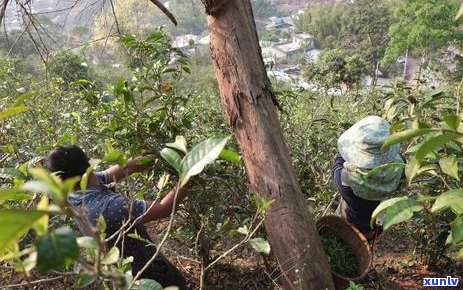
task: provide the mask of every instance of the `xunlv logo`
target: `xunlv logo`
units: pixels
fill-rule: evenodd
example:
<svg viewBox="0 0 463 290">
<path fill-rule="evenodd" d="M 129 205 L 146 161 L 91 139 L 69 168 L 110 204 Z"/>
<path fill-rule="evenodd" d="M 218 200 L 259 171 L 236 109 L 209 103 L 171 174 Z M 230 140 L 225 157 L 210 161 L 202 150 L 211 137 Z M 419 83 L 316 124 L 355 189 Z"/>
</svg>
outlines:
<svg viewBox="0 0 463 290">
<path fill-rule="evenodd" d="M 459 278 L 453 278 L 450 276 L 445 277 L 447 278 L 423 278 L 423 286 L 453 286 L 453 287 L 457 286 L 459 282 Z"/>
</svg>

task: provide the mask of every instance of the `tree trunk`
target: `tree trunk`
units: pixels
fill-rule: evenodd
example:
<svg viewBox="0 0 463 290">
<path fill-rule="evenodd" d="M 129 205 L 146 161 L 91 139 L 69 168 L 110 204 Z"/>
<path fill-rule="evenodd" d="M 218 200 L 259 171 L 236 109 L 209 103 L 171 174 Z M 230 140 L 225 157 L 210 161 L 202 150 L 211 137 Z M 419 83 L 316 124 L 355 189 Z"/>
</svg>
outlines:
<svg viewBox="0 0 463 290">
<path fill-rule="evenodd" d="M 221 99 L 224 111 L 229 123 L 235 131 L 250 181 L 250 189 L 262 196 L 268 195 L 276 201 L 268 209 L 265 225 L 272 248 L 276 255 L 283 274 L 283 284 L 286 289 L 334 289 L 330 268 L 317 233 L 316 227 L 310 214 L 297 181 L 275 107 L 276 103 L 263 63 L 251 7 L 250 0 L 203 0 L 208 15 L 208 25 L 210 30 L 211 52 L 221 95 Z"/>
</svg>

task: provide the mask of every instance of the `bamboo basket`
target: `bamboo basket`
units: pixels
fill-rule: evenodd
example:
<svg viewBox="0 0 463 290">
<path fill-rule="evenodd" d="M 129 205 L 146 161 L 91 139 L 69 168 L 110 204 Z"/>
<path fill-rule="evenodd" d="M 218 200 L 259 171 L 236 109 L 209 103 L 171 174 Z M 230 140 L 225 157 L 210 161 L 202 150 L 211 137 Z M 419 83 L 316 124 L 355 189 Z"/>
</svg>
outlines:
<svg viewBox="0 0 463 290">
<path fill-rule="evenodd" d="M 363 279 L 368 273 L 371 268 L 373 257 L 371 249 L 368 242 L 361 232 L 344 219 L 334 215 L 328 215 L 320 218 L 316 223 L 318 232 L 325 228 L 329 229 L 339 237 L 343 241 L 345 245 L 351 248 L 356 258 L 359 274 L 357 277 L 346 277 L 332 270 L 332 274 L 336 290 L 345 290 L 348 286 L 350 281 L 356 282 Z"/>
</svg>

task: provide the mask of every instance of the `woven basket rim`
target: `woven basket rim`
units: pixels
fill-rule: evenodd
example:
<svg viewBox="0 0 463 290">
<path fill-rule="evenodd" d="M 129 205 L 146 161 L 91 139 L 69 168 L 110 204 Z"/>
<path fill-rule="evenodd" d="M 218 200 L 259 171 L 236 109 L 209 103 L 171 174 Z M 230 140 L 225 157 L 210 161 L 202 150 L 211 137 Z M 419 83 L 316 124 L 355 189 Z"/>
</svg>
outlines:
<svg viewBox="0 0 463 290">
<path fill-rule="evenodd" d="M 345 219 L 335 215 L 327 215 L 318 219 L 316 222 L 317 231 L 319 232 L 324 227 L 331 228 L 334 233 L 338 235 L 341 239 L 345 240 L 345 236 L 346 235 L 342 236 L 337 233 L 336 229 L 331 227 L 333 224 L 342 225 L 343 227 L 343 231 L 349 231 L 353 234 L 349 235 L 355 237 L 362 252 L 364 257 L 367 261 L 367 265 L 363 271 L 359 275 L 355 277 L 350 277 L 344 276 L 336 272 L 332 268 L 332 274 L 338 278 L 342 280 L 349 281 L 355 281 L 360 280 L 365 277 L 368 273 L 372 266 L 373 261 L 373 257 L 371 249 L 368 242 L 361 232 Z M 354 252 L 358 261 L 362 257 L 358 257 L 357 251 L 354 250 Z M 346 244 L 346 245 L 352 249 L 351 245 Z"/>
</svg>

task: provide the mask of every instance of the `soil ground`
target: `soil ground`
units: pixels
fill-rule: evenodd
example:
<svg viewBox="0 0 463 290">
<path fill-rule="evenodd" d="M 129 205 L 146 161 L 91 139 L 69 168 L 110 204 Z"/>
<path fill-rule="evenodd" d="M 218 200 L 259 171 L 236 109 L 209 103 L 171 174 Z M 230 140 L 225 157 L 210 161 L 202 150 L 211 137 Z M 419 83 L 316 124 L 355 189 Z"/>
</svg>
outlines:
<svg viewBox="0 0 463 290">
<path fill-rule="evenodd" d="M 463 289 L 463 258 L 450 260 L 446 264 L 434 269 L 427 269 L 415 256 L 413 242 L 410 236 L 403 231 L 399 226 L 384 233 L 376 240 L 374 248 L 373 267 L 363 280 L 356 282 L 363 286 L 365 290 L 382 289 L 404 289 L 408 290 L 423 289 L 447 289 L 443 287 L 423 287 L 423 277 L 435 277 L 444 278 L 448 276 L 459 279 L 458 287 L 448 287 L 448 289 Z M 232 289 L 267 290 L 283 289 L 278 284 L 279 271 L 274 261 L 264 261 L 263 257 L 245 249 L 241 251 L 231 253 L 228 257 L 214 267 L 205 279 L 205 289 L 210 290 Z M 182 272 L 187 279 L 192 289 L 199 289 L 201 268 L 200 263 L 174 255 L 171 259 Z"/>
<path fill-rule="evenodd" d="M 447 289 L 444 287 L 423 287 L 423 277 L 448 277 L 459 278 L 459 283 L 457 287 L 452 287 L 448 289 L 463 289 L 463 259 L 454 259 L 436 269 L 427 269 L 415 258 L 412 240 L 404 231 L 397 227 L 379 237 L 374 248 L 373 268 L 364 279 L 358 282 L 365 290 L 382 289 L 405 289 L 409 290 L 422 289 Z M 283 288 L 278 284 L 279 272 L 275 261 L 270 258 L 265 258 L 245 246 L 231 253 L 212 268 L 205 278 L 204 289 L 209 290 L 239 290 L 243 289 L 250 290 L 279 290 Z M 190 249 L 172 238 L 167 244 L 163 251 L 166 256 L 174 263 L 187 279 L 192 290 L 199 289 L 200 284 L 201 268 L 200 263 L 194 259 Z M 34 285 L 33 289 L 55 290 L 62 289 L 71 289 L 75 281 L 73 277 L 65 277 L 67 278 Z M 3 273 L 0 277 L 0 289 L 26 289 L 25 287 L 5 288 L 6 285 L 25 283 L 22 276 L 18 274 L 11 276 L 8 271 L 2 271 Z M 150 233 L 159 232 L 165 227 L 167 222 L 150 225 L 149 229 Z M 31 277 L 32 281 L 48 277 Z M 99 288 L 93 286 L 86 289 L 92 290 Z M 223 246 L 226 250 L 230 245 Z"/>
</svg>

